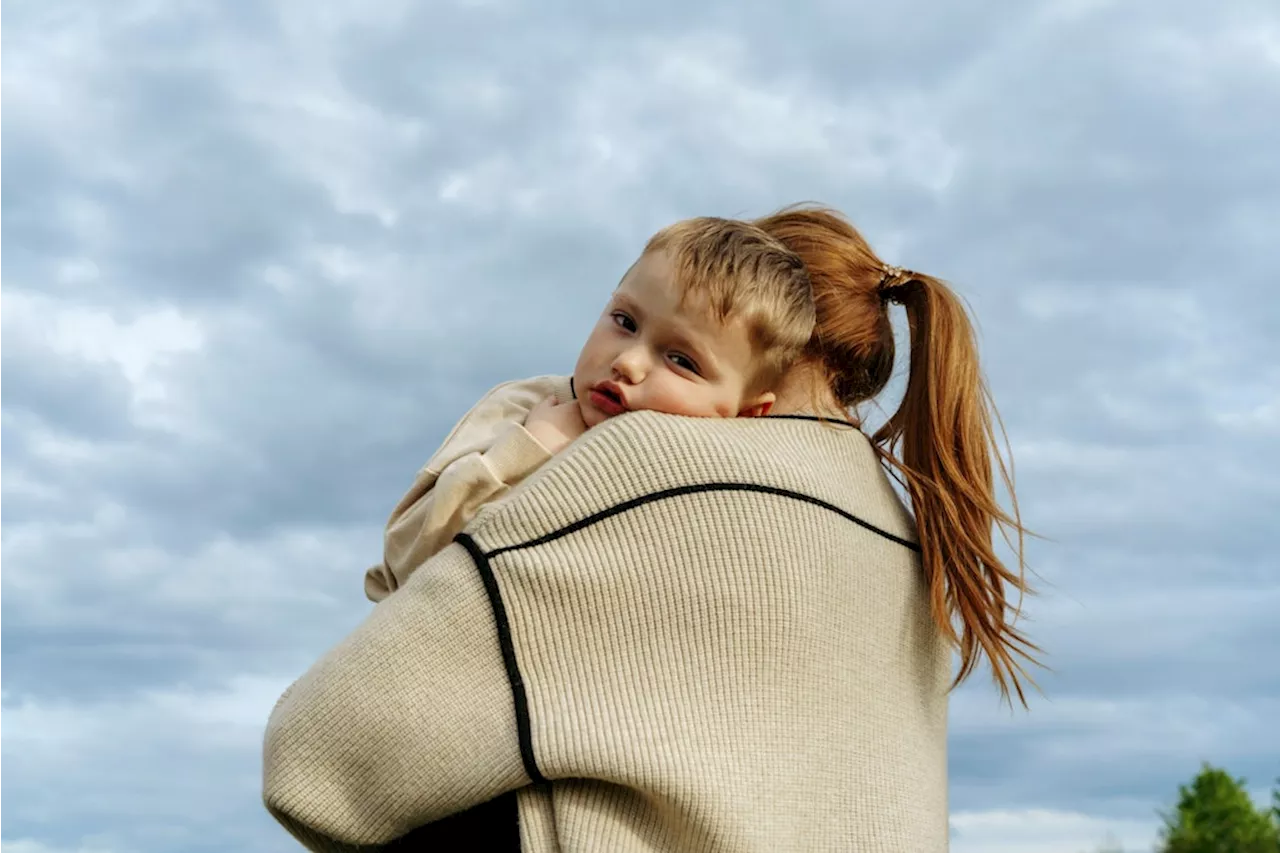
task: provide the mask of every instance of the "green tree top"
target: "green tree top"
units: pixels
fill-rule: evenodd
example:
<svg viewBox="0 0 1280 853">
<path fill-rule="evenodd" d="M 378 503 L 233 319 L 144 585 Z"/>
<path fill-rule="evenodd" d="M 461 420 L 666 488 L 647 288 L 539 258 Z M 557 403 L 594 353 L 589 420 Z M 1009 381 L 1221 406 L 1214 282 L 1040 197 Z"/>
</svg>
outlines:
<svg viewBox="0 0 1280 853">
<path fill-rule="evenodd" d="M 1280 809 L 1280 788 L 1273 793 L 1273 809 L 1258 809 L 1246 792 L 1244 779 L 1234 779 L 1223 770 L 1205 764 L 1192 782 L 1179 788 L 1179 798 L 1174 812 L 1164 815 L 1165 826 L 1162 832 L 1162 853 L 1280 853 L 1280 829 L 1276 809 Z"/>
</svg>

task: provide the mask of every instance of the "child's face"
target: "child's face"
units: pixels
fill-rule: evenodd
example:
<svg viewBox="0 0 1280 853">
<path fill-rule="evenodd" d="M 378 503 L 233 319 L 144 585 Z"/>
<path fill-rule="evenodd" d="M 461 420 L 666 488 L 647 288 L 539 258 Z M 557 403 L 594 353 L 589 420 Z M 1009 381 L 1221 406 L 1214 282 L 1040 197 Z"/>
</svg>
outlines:
<svg viewBox="0 0 1280 853">
<path fill-rule="evenodd" d="M 664 252 L 644 254 L 619 284 L 581 352 L 574 373 L 574 383 L 584 421 L 590 427 L 626 410 L 653 410 L 676 415 L 718 417 L 766 414 L 774 399 L 772 392 L 747 396 L 747 384 L 753 372 L 754 356 L 745 326 L 734 318 L 721 325 L 694 297 L 678 308 L 680 293 L 674 278 L 674 269 Z"/>
</svg>

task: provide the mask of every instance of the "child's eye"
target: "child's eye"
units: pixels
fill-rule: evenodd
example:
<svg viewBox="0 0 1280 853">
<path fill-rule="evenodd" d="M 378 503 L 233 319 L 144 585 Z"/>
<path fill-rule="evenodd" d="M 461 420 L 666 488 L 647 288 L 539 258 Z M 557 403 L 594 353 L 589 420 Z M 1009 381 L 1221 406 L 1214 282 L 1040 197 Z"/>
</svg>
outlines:
<svg viewBox="0 0 1280 853">
<path fill-rule="evenodd" d="M 673 353 L 669 355 L 670 360 L 678 366 L 686 370 L 695 374 L 701 374 L 697 364 L 687 357 L 679 353 Z"/>
<path fill-rule="evenodd" d="M 636 329 L 635 321 L 628 315 L 620 311 L 612 313 L 612 317 L 616 325 L 628 331 L 634 332 Z"/>
</svg>

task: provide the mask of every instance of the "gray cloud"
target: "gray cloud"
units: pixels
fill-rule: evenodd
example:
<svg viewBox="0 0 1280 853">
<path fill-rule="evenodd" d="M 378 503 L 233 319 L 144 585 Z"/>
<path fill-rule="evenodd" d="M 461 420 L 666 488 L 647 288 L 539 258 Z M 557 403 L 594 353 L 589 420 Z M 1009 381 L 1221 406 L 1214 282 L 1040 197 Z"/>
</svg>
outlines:
<svg viewBox="0 0 1280 853">
<path fill-rule="evenodd" d="M 846 210 L 888 260 L 952 279 L 979 317 L 987 371 L 1013 441 L 1025 519 L 1047 537 L 1028 550 L 1045 590 L 1027 608 L 1055 669 L 1029 716 L 1003 713 L 980 675 L 955 696 L 952 749 L 955 850 L 1079 851 L 1111 829 L 1134 845 L 1200 759 L 1221 762 L 1262 788 L 1280 759 L 1273 732 L 1280 668 L 1260 651 L 1280 641 L 1270 533 L 1277 511 L 1280 301 L 1271 296 L 1280 170 L 1271 151 L 1280 99 L 1280 20 L 1270 3 L 985 2 L 954 10 L 926 1 L 876 7 L 707 4 L 688 9 L 333 2 L 322 4 L 9 4 L 4 35 L 4 572 L 6 851 L 276 849 L 286 842 L 257 803 L 259 729 L 279 688 L 362 617 L 361 571 L 378 557 L 380 523 L 454 420 L 488 387 L 513 377 L 568 369 L 600 303 L 652 230 L 683 215 L 755 215 L 806 198 Z"/>
</svg>

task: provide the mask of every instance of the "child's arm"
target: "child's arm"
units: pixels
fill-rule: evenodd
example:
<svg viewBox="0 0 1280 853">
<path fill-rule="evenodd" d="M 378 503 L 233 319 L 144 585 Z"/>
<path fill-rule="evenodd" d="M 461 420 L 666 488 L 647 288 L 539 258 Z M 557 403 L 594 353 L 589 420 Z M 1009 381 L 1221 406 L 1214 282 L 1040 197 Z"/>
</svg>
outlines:
<svg viewBox="0 0 1280 853">
<path fill-rule="evenodd" d="M 485 503 L 495 499 L 551 458 L 551 453 L 520 423 L 511 423 L 488 450 L 470 452 L 449 463 L 437 474 L 429 469 L 422 470 L 409 491 L 396 507 L 386 528 L 384 561 L 366 571 L 365 592 L 370 601 L 380 601 L 403 584 L 415 569 L 452 541 Z"/>
<path fill-rule="evenodd" d="M 419 565 L 450 542 L 485 502 L 495 499 L 550 458 L 551 453 L 521 425 L 538 404 L 553 396 L 572 397 L 569 377 L 545 376 L 502 384 L 490 390 L 455 426 L 441 446 L 419 473 L 391 515 L 384 536 L 384 560 L 365 572 L 365 596 L 379 602 L 399 587 Z"/>
</svg>

